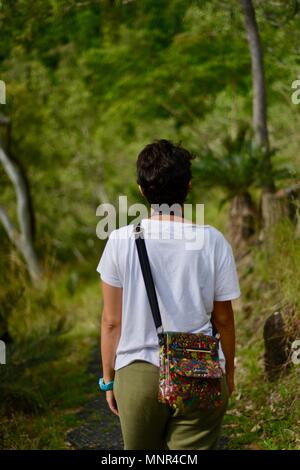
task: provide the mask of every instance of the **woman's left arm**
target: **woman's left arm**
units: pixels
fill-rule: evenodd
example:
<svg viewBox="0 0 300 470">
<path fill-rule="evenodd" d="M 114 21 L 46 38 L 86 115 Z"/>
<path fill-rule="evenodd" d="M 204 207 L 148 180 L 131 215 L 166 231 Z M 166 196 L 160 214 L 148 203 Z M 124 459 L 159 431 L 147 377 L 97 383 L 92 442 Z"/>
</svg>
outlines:
<svg viewBox="0 0 300 470">
<path fill-rule="evenodd" d="M 107 383 L 114 379 L 115 369 L 114 371 L 116 352 L 120 337 L 121 329 L 122 305 L 122 288 L 112 286 L 102 281 L 103 305 L 103 309 L 101 323 L 101 351 L 104 383 Z M 117 407 L 114 396 L 113 391 L 108 391 L 106 394 L 106 398 L 109 406 L 112 412 L 118 415 Z"/>
</svg>

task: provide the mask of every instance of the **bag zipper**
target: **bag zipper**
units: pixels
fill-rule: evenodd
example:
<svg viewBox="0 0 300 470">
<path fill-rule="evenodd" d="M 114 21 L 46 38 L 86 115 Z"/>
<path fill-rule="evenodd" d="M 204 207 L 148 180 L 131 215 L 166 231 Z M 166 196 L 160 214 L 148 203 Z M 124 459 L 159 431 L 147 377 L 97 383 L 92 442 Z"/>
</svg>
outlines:
<svg viewBox="0 0 300 470">
<path fill-rule="evenodd" d="M 191 348 L 176 348 L 176 350 L 184 351 L 195 352 L 202 352 L 206 353 L 211 354 L 211 351 L 209 350 L 200 349 L 194 348 L 195 349 Z"/>
</svg>

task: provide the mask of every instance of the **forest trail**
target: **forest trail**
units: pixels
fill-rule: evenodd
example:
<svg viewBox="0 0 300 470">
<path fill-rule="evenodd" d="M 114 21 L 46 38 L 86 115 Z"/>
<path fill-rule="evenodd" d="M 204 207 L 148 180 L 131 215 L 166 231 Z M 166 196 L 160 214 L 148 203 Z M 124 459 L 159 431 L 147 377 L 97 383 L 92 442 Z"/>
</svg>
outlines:
<svg viewBox="0 0 300 470">
<path fill-rule="evenodd" d="M 86 403 L 80 411 L 75 414 L 78 419 L 83 422 L 77 427 L 68 431 L 65 438 L 66 444 L 73 449 L 90 450 L 119 450 L 123 448 L 123 442 L 118 418 L 109 410 L 105 398 L 105 394 L 101 394 L 99 390 L 97 397 Z M 100 355 L 98 346 L 93 352 L 92 357 L 87 372 L 94 377 L 87 385 L 91 390 L 97 390 L 97 382 L 99 378 L 99 373 Z"/>
</svg>

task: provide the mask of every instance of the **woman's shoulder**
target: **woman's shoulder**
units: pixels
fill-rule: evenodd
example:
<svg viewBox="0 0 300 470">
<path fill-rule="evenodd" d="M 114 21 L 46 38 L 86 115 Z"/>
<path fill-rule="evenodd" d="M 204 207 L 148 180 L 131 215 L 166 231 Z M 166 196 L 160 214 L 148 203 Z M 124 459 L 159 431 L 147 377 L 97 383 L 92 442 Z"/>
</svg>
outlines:
<svg viewBox="0 0 300 470">
<path fill-rule="evenodd" d="M 211 248 L 217 246 L 229 245 L 229 243 L 227 239 L 222 232 L 222 231 L 211 225 L 203 225 L 205 238 L 205 243 L 207 247 Z"/>
<path fill-rule="evenodd" d="M 120 226 L 119 228 L 112 229 L 109 235 L 109 238 L 112 239 L 127 239 L 132 235 L 133 229 L 133 224 L 129 224 L 129 225 Z"/>
<path fill-rule="evenodd" d="M 215 227 L 211 225 L 206 225 L 204 226 L 206 229 L 211 235 L 213 237 L 216 239 L 224 237 L 223 233 L 218 229 Z"/>
<path fill-rule="evenodd" d="M 205 230 L 205 233 L 207 233 L 214 239 L 219 239 L 224 237 L 223 233 L 220 230 L 213 226 L 208 224 L 194 224 L 194 226 L 200 229 Z"/>
</svg>

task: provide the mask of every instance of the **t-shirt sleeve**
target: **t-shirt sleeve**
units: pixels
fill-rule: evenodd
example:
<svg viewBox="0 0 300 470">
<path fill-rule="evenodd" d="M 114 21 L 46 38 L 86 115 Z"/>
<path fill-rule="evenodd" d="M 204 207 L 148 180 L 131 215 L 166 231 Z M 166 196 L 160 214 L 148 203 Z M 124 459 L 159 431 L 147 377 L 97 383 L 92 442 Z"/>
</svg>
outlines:
<svg viewBox="0 0 300 470">
<path fill-rule="evenodd" d="M 113 231 L 109 237 L 106 244 L 99 262 L 97 266 L 96 270 L 100 275 L 101 279 L 108 284 L 117 287 L 122 287 L 121 276 L 118 268 L 117 247 L 117 238 L 113 237 Z"/>
<path fill-rule="evenodd" d="M 241 294 L 235 261 L 231 245 L 228 242 L 222 234 L 217 243 L 215 254 L 215 288 L 214 301 L 222 301 L 237 299 Z"/>
</svg>

